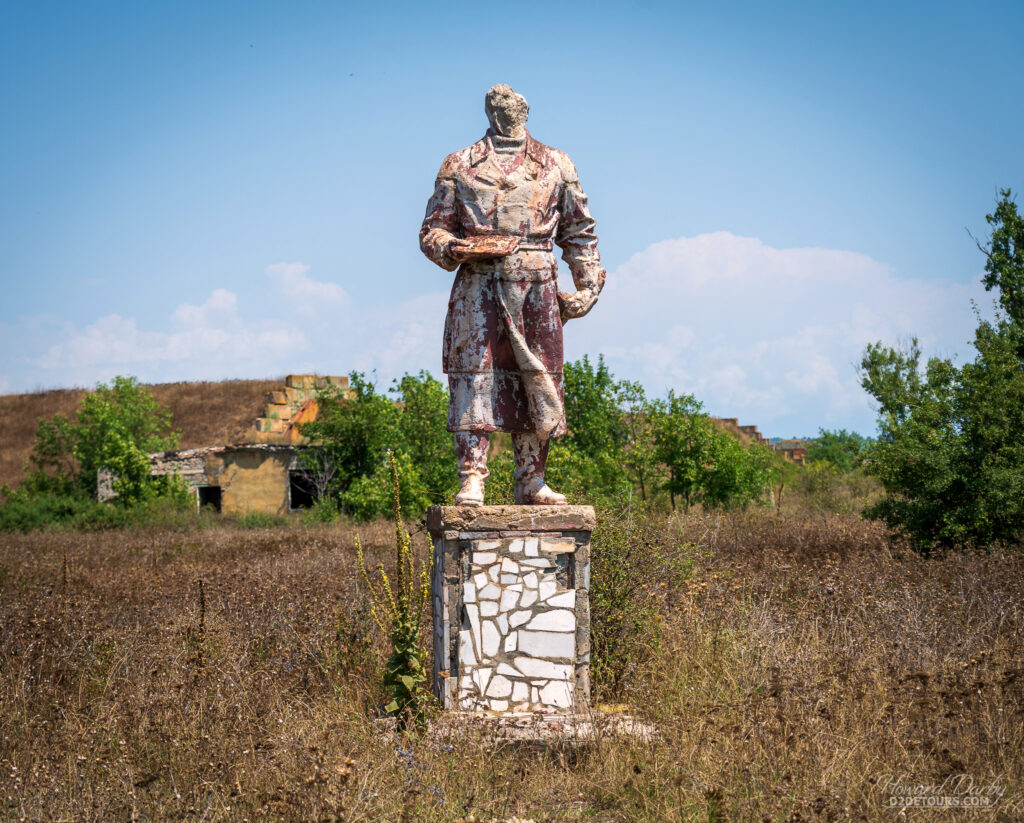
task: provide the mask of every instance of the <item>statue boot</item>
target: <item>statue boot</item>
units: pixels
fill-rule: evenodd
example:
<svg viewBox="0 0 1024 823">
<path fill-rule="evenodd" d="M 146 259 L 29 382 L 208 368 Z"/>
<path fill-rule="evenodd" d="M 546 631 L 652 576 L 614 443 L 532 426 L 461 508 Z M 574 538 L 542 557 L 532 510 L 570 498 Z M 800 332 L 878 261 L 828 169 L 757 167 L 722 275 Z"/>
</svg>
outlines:
<svg viewBox="0 0 1024 823">
<path fill-rule="evenodd" d="M 515 500 L 518 505 L 567 505 L 567 500 L 565 496 L 552 490 L 545 482 L 544 476 L 550 440 L 535 433 L 512 434 L 515 468 L 514 472 L 515 484 Z"/>
<path fill-rule="evenodd" d="M 489 474 L 487 467 L 487 457 L 489 446 L 489 432 L 455 432 L 456 453 L 460 483 L 460 490 L 455 498 L 455 505 L 464 506 L 480 506 L 484 504 L 485 482 Z"/>
</svg>

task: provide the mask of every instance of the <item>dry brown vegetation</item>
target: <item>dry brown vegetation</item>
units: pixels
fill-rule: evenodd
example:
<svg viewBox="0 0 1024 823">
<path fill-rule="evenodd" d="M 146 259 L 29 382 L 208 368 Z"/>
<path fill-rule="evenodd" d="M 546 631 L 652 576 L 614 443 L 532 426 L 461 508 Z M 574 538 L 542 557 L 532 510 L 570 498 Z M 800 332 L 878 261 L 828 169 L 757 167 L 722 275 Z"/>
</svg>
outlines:
<svg viewBox="0 0 1024 823">
<path fill-rule="evenodd" d="M 887 773 L 917 784 L 936 784 L 957 773 L 1006 789 L 994 812 L 907 810 L 904 819 L 1021 820 L 1024 707 L 1022 650 L 1024 562 L 1019 555 L 954 555 L 930 560 L 893 554 L 879 529 L 852 516 L 797 517 L 761 511 L 726 516 L 695 514 L 655 524 L 661 547 L 699 542 L 696 565 L 682 583 L 638 579 L 638 591 L 653 593 L 660 605 L 661 651 L 633 675 L 624 696 L 660 733 L 655 741 L 605 740 L 584 749 L 511 749 L 468 738 L 449 748 L 428 736 L 399 738 L 374 720 L 382 639 L 374 637 L 354 565 L 354 536 L 361 533 L 370 563 L 391 558 L 394 533 L 388 524 L 239 530 L 226 523 L 198 530 L 3 535 L 0 552 L 0 802 L 10 820 L 436 820 L 475 819 L 781 821 L 897 819 L 878 778 Z"/>
<path fill-rule="evenodd" d="M 282 388 L 283 378 L 262 380 L 233 380 L 218 382 L 181 382 L 147 386 L 156 400 L 170 408 L 174 416 L 174 427 L 182 432 L 181 447 L 188 448 L 250 441 L 253 420 L 262 413 L 266 392 Z M 76 412 L 85 394 L 85 389 L 60 389 L 26 394 L 0 395 L 0 429 L 2 440 L 0 451 L 0 484 L 14 485 L 22 479 L 24 467 L 32 450 L 39 417 L 49 419 L 58 413 L 70 418 Z"/>
</svg>

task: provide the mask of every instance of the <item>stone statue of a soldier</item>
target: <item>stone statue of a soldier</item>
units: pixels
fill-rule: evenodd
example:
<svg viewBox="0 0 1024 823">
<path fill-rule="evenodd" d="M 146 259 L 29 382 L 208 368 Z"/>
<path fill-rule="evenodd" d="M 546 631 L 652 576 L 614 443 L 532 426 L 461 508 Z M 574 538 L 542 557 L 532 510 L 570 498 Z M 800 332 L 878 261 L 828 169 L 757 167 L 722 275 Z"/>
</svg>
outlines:
<svg viewBox="0 0 1024 823">
<path fill-rule="evenodd" d="M 441 166 L 419 235 L 421 249 L 431 260 L 449 272 L 458 268 L 450 299 L 443 340 L 443 371 L 449 376 L 450 404 L 447 428 L 454 433 L 461 489 L 455 500 L 458 505 L 483 504 L 490 431 L 510 431 L 514 447 L 516 503 L 565 505 L 565 499 L 543 481 L 550 438 L 565 434 L 562 324 L 590 312 L 605 282 L 593 221 L 573 163 L 565 153 L 536 142 L 525 128 L 529 107 L 523 97 L 503 84 L 492 87 L 486 94 L 485 109 L 490 125 L 483 139 L 448 156 Z M 577 290 L 574 294 L 558 293 L 554 244 L 561 249 Z"/>
</svg>

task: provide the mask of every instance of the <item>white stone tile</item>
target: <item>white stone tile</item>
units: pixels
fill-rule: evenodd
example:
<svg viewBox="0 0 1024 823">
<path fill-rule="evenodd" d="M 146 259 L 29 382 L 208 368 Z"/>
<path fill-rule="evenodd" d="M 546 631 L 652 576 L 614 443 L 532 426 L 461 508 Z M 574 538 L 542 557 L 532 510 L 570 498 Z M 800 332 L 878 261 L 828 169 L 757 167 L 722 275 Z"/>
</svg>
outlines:
<svg viewBox="0 0 1024 823">
<path fill-rule="evenodd" d="M 496 619 L 496 623 L 500 634 L 504 637 L 508 632 L 509 626 L 507 614 L 499 614 Z"/>
<path fill-rule="evenodd" d="M 572 705 L 572 699 L 569 684 L 564 682 L 552 682 L 540 689 L 540 699 L 542 704 L 562 708 L 566 708 Z"/>
<path fill-rule="evenodd" d="M 482 624 L 482 651 L 485 659 L 492 658 L 497 654 L 500 638 L 497 628 L 492 620 L 485 620 Z"/>
<path fill-rule="evenodd" d="M 487 600 L 480 603 L 480 612 L 481 616 L 495 616 L 498 612 L 498 605 L 495 601 Z"/>
<path fill-rule="evenodd" d="M 536 573 L 531 571 L 523 577 L 523 582 L 526 589 L 536 589 L 538 586 L 538 577 Z"/>
<path fill-rule="evenodd" d="M 473 603 L 467 603 L 464 608 L 467 617 L 469 621 L 476 649 L 479 650 L 480 646 L 480 629 L 479 608 L 477 604 Z"/>
<path fill-rule="evenodd" d="M 479 540 L 474 543 L 474 551 L 491 552 L 496 551 L 500 548 L 501 542 L 500 540 Z"/>
<path fill-rule="evenodd" d="M 518 574 L 520 570 L 518 564 L 510 558 L 504 556 L 501 561 L 501 569 L 502 573 Z"/>
<path fill-rule="evenodd" d="M 512 613 L 509 617 L 510 626 L 515 627 L 522 625 L 529 619 L 532 613 L 526 610 L 521 610 Z"/>
<path fill-rule="evenodd" d="M 520 651 L 536 657 L 559 658 L 571 660 L 575 654 L 575 633 L 561 633 L 542 631 L 531 631 L 521 630 L 519 641 Z"/>
<path fill-rule="evenodd" d="M 471 603 L 476 601 L 477 591 L 476 584 L 469 582 L 463 583 L 463 603 Z"/>
<path fill-rule="evenodd" d="M 473 575 L 473 581 L 477 588 L 481 588 L 488 583 L 488 579 L 486 574 L 482 571 Z"/>
<path fill-rule="evenodd" d="M 486 599 L 493 600 L 497 600 L 500 595 L 500 590 L 498 586 L 492 583 L 488 583 L 479 590 L 478 595 L 478 599 L 482 600 Z"/>
<path fill-rule="evenodd" d="M 558 608 L 566 608 L 575 609 L 576 599 L 576 590 L 571 590 L 555 595 L 547 599 L 546 604 L 551 607 Z"/>
<path fill-rule="evenodd" d="M 571 678 L 574 666 L 568 663 L 558 663 L 530 658 L 519 655 L 514 662 L 515 667 L 525 676 L 531 678 L 542 678 L 548 680 L 567 680 Z"/>
<path fill-rule="evenodd" d="M 476 687 L 481 695 L 486 694 L 487 685 L 493 671 L 491 667 L 478 667 L 471 672 L 471 676 Z"/>
<path fill-rule="evenodd" d="M 512 700 L 516 702 L 523 702 L 528 700 L 529 696 L 529 685 L 523 682 L 519 681 L 514 683 L 511 696 Z"/>
<path fill-rule="evenodd" d="M 566 609 L 557 609 L 536 614 L 528 623 L 526 628 L 531 630 L 565 632 L 575 632 L 575 617 L 573 611 Z M 484 614 L 482 605 L 480 613 Z"/>
<path fill-rule="evenodd" d="M 510 696 L 512 689 L 512 681 L 500 674 L 495 674 L 491 679 L 486 693 L 488 697 L 495 698 L 504 698 Z"/>
<path fill-rule="evenodd" d="M 520 593 L 509 588 L 507 588 L 501 593 L 500 604 L 500 610 L 503 612 L 510 612 L 515 608 L 519 600 Z"/>
<path fill-rule="evenodd" d="M 497 700 L 493 699 L 488 701 L 489 709 L 496 712 L 504 712 L 508 710 L 509 706 L 509 702 L 506 700 Z"/>
<path fill-rule="evenodd" d="M 523 546 L 524 542 L 522 538 L 514 538 L 509 541 L 507 549 L 508 553 L 519 553 L 523 551 Z"/>
<path fill-rule="evenodd" d="M 477 566 L 483 566 L 495 563 L 497 559 L 497 555 L 493 552 L 488 552 L 474 551 L 472 557 L 473 564 Z"/>
<path fill-rule="evenodd" d="M 539 539 L 536 537 L 530 537 L 525 540 L 524 547 L 525 554 L 529 557 L 536 557 L 538 554 Z"/>
<path fill-rule="evenodd" d="M 539 586 L 539 596 L 542 601 L 545 601 L 557 592 L 557 583 L 552 580 L 543 580 Z"/>
<path fill-rule="evenodd" d="M 476 664 L 476 658 L 473 647 L 470 630 L 460 630 L 459 635 L 459 660 L 462 665 L 467 666 L 472 666 Z"/>
<path fill-rule="evenodd" d="M 538 569 L 543 569 L 552 567 L 551 559 L 537 557 L 539 558 L 525 558 L 519 563 L 522 567 Z"/>
<path fill-rule="evenodd" d="M 513 584 L 517 582 L 519 578 L 517 574 L 502 573 L 500 576 L 500 583 L 504 586 Z"/>
<path fill-rule="evenodd" d="M 506 663 L 498 663 L 496 670 L 498 674 L 511 677 L 515 679 L 522 677 L 522 673 Z"/>
<path fill-rule="evenodd" d="M 531 686 L 531 703 L 536 704 L 540 704 L 539 691 L 538 686 Z"/>
<path fill-rule="evenodd" d="M 497 582 L 499 577 L 500 571 L 500 564 L 494 563 L 487 567 L 487 574 L 491 581 Z"/>
<path fill-rule="evenodd" d="M 513 652 L 517 650 L 518 632 L 514 631 L 506 635 L 504 643 L 504 652 Z"/>
<path fill-rule="evenodd" d="M 519 606 L 528 607 L 534 604 L 538 598 L 537 590 L 527 590 L 522 593 Z"/>
</svg>

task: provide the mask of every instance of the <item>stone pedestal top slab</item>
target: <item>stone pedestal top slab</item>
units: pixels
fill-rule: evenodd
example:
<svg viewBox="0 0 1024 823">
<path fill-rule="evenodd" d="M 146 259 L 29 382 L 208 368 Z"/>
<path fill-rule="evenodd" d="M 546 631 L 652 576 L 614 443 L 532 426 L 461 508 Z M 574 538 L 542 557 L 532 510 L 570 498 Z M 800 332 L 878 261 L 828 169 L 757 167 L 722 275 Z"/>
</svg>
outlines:
<svg viewBox="0 0 1024 823">
<path fill-rule="evenodd" d="M 429 507 L 427 515 L 427 528 L 433 538 L 440 538 L 445 531 L 476 532 L 502 532 L 515 531 L 532 532 L 555 531 L 592 531 L 596 524 L 595 512 L 592 506 L 509 506 L 441 506 Z"/>
</svg>

